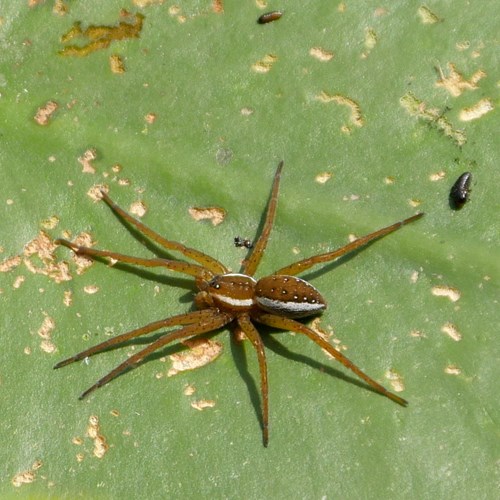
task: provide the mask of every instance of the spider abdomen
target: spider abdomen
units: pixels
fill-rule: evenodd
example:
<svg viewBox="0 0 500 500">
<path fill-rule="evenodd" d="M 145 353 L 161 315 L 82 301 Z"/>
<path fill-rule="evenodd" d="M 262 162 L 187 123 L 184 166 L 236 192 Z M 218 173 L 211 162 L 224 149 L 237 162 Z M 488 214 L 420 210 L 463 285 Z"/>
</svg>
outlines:
<svg viewBox="0 0 500 500">
<path fill-rule="evenodd" d="M 294 276 L 278 275 L 272 275 L 263 278 L 258 281 L 255 288 L 255 300 L 260 308 L 268 312 L 282 316 L 293 318 L 304 317 L 320 313 L 326 308 L 326 302 L 318 290 L 312 285 L 306 281 Z"/>
</svg>

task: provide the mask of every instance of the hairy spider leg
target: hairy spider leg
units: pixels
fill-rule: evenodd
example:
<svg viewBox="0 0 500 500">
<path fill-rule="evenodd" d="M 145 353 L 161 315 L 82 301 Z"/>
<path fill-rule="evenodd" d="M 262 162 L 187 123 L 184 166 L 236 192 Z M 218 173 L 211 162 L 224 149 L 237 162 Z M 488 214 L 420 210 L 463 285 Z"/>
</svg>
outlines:
<svg viewBox="0 0 500 500">
<path fill-rule="evenodd" d="M 136 228 L 143 234 L 160 245 L 169 250 L 174 250 L 180 252 L 185 256 L 197 262 L 215 274 L 224 274 L 228 272 L 227 268 L 216 259 L 204 253 L 192 248 L 184 246 L 180 243 L 166 239 L 119 207 L 109 196 L 109 195 L 101 189 L 101 195 L 104 202 L 110 207 L 113 212 Z"/>
<path fill-rule="evenodd" d="M 226 313 L 219 312 L 213 316 L 211 321 L 199 324 L 189 325 L 173 332 L 168 333 L 158 339 L 142 350 L 127 359 L 85 391 L 78 398 L 83 399 L 96 389 L 108 383 L 129 368 L 139 363 L 150 354 L 174 341 L 191 337 L 216 330 L 223 327 L 233 320 L 233 315 Z"/>
<path fill-rule="evenodd" d="M 383 395 L 402 406 L 407 406 L 409 402 L 389 391 L 366 374 L 345 356 L 335 349 L 332 345 L 311 329 L 303 324 L 288 318 L 271 314 L 262 314 L 253 316 L 256 320 L 266 325 L 276 328 L 304 334 L 326 351 L 347 368 L 354 372 L 360 378 L 378 392 Z"/>
<path fill-rule="evenodd" d="M 252 344 L 256 351 L 258 359 L 261 381 L 262 410 L 263 438 L 263 445 L 267 448 L 269 440 L 269 392 L 268 387 L 267 364 L 264 344 L 259 333 L 252 323 L 248 314 L 237 316 L 237 321 L 239 326 L 245 334 Z"/>
<path fill-rule="evenodd" d="M 332 261 L 368 244 L 373 241 L 389 234 L 399 229 L 403 226 L 419 219 L 425 214 L 419 213 L 408 218 L 361 237 L 350 243 L 334 251 L 316 255 L 294 263 L 275 271 L 273 275 L 296 275 L 318 264 Z"/>
<path fill-rule="evenodd" d="M 54 367 L 54 369 L 60 368 L 70 364 L 102 352 L 127 341 L 134 338 L 153 332 L 162 328 L 179 325 L 188 325 L 197 323 L 206 324 L 212 322 L 219 314 L 218 312 L 210 309 L 202 310 L 181 314 L 165 319 L 153 322 L 141 327 L 116 336 L 82 351 L 71 357 L 57 363 Z"/>
<path fill-rule="evenodd" d="M 190 275 L 197 278 L 201 276 L 210 279 L 214 274 L 206 268 L 198 265 L 185 262 L 158 258 L 148 259 L 130 256 L 114 252 L 103 250 L 99 250 L 83 246 L 77 245 L 69 241 L 62 239 L 56 239 L 55 244 L 66 246 L 78 255 L 89 257 L 93 259 L 97 257 L 106 257 L 120 262 L 147 267 L 164 267 L 174 271 Z"/>
<path fill-rule="evenodd" d="M 275 174 L 264 224 L 262 231 L 252 251 L 244 260 L 241 268 L 241 272 L 249 276 L 253 276 L 259 264 L 268 242 L 268 241 L 274 220 L 277 206 L 278 196 L 281 173 L 284 163 L 283 161 L 280 161 Z"/>
</svg>

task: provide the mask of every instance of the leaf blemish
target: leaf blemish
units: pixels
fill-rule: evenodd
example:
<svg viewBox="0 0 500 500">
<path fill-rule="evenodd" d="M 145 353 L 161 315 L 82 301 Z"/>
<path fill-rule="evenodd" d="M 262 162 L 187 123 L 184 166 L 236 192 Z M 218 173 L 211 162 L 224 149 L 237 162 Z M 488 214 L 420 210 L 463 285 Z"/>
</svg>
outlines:
<svg viewBox="0 0 500 500">
<path fill-rule="evenodd" d="M 89 424 L 86 431 L 87 436 L 93 440 L 94 444 L 93 455 L 97 458 L 103 458 L 109 448 L 105 437 L 101 434 L 98 415 L 93 415 L 89 417 Z"/>
<path fill-rule="evenodd" d="M 274 64 L 278 59 L 278 57 L 272 54 L 266 54 L 263 58 L 255 63 L 251 66 L 252 70 L 257 73 L 268 73 L 271 69 Z"/>
<path fill-rule="evenodd" d="M 446 323 L 441 327 L 441 331 L 446 334 L 453 340 L 459 342 L 462 338 L 462 334 L 460 333 L 455 325 L 451 323 Z"/>
<path fill-rule="evenodd" d="M 433 295 L 446 297 L 453 302 L 459 301 L 461 294 L 459 290 L 455 288 L 447 286 L 441 285 L 433 287 L 431 291 Z"/>
<path fill-rule="evenodd" d="M 64 44 L 77 38 L 81 38 L 86 43 L 83 45 L 68 45 L 58 53 L 64 56 L 75 56 L 84 57 L 95 51 L 108 48 L 111 42 L 133 38 L 139 38 L 142 29 L 144 17 L 141 13 L 136 13 L 131 23 L 120 21 L 116 26 L 98 25 L 100 26 L 90 25 L 82 31 L 81 22 L 75 22 L 68 32 L 61 36 L 61 43 Z M 126 11 L 122 11 L 120 16 L 130 18 L 130 14 Z"/>
<path fill-rule="evenodd" d="M 455 64 L 450 62 L 447 64 L 449 71 L 449 75 L 445 76 L 441 67 L 436 68 L 440 78 L 435 84 L 435 86 L 443 88 L 449 92 L 454 97 L 458 97 L 466 90 L 474 90 L 478 89 L 478 82 L 483 78 L 487 76 L 483 70 L 477 70 L 467 81 L 464 77 L 457 69 Z"/>
<path fill-rule="evenodd" d="M 423 120 L 438 130 L 453 141 L 458 146 L 463 146 L 467 141 L 467 137 L 465 131 L 454 128 L 450 121 L 445 117 L 443 112 L 436 108 L 430 107 L 423 101 L 417 98 L 412 92 L 409 92 L 400 98 L 400 105 L 407 111 L 409 115 Z"/>
<path fill-rule="evenodd" d="M 44 105 L 39 108 L 36 113 L 34 119 L 36 123 L 42 126 L 47 126 L 54 113 L 56 112 L 59 106 L 57 102 L 50 100 Z"/>
<path fill-rule="evenodd" d="M 221 224 L 225 218 L 227 213 L 223 208 L 219 207 L 191 207 L 188 211 L 192 218 L 197 221 L 208 219 L 210 220 L 214 226 Z"/>
<path fill-rule="evenodd" d="M 492 100 L 488 98 L 484 98 L 479 101 L 474 105 L 468 108 L 465 108 L 460 111 L 459 117 L 461 121 L 470 121 L 475 120 L 480 118 L 494 109 L 494 106 Z"/>
<path fill-rule="evenodd" d="M 357 127 L 361 127 L 365 125 L 365 120 L 362 114 L 360 105 L 350 98 L 339 94 L 331 95 L 324 91 L 317 95 L 315 99 L 325 103 L 333 102 L 346 107 L 350 110 L 350 122 Z M 343 131 L 350 132 L 350 128 L 346 125 L 343 127 Z"/>
<path fill-rule="evenodd" d="M 187 346 L 189 350 L 170 355 L 169 357 L 172 362 L 172 366 L 168 371 L 167 376 L 170 377 L 184 371 L 197 369 L 214 361 L 221 353 L 223 348 L 222 344 L 216 341 L 205 339 L 193 339 L 191 340 L 187 340 L 181 343 Z"/>
<path fill-rule="evenodd" d="M 400 392 L 404 391 L 405 387 L 403 377 L 393 369 L 390 369 L 386 371 L 385 376 L 389 381 L 392 387 L 395 392 Z"/>
</svg>

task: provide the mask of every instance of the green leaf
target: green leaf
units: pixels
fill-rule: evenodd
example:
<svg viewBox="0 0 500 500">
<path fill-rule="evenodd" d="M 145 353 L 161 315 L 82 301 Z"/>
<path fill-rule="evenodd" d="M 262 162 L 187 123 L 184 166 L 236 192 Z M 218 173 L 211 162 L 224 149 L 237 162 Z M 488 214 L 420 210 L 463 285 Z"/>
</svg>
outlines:
<svg viewBox="0 0 500 500">
<path fill-rule="evenodd" d="M 210 2 L 159 3 L 139 9 L 130 2 L 65 2 L 67 14 L 54 14 L 51 1 L 29 8 L 23 0 L 2 7 L 0 26 L 2 36 L 0 162 L 2 177 L 0 240 L 4 262 L 0 276 L 3 348 L 0 357 L 0 389 L 3 413 L 0 426 L 0 497 L 175 498 L 181 497 L 252 498 L 492 498 L 498 477 L 498 306 L 499 286 L 498 108 L 497 3 L 436 2 L 423 9 L 408 4 L 287 2 L 266 7 L 286 9 L 281 20 L 261 26 L 256 21 L 262 12 L 254 2 L 224 2 L 224 12 L 216 14 Z M 80 275 L 67 248 L 51 249 L 51 239 L 89 233 L 98 247 L 149 258 L 150 254 L 102 203 L 94 203 L 87 193 L 95 185 L 107 184 L 114 199 L 125 208 L 141 200 L 148 210 L 141 220 L 166 237 L 204 251 L 237 271 L 246 249 L 234 248 L 234 236 L 255 239 L 277 163 L 285 161 L 277 219 L 258 277 L 299 259 L 342 246 L 352 234 L 359 236 L 424 210 L 426 217 L 342 261 L 306 275 L 330 303 L 320 322 L 351 360 L 376 379 L 410 401 L 405 409 L 374 393 L 299 334 L 262 332 L 267 346 L 270 389 L 270 445 L 266 450 L 261 443 L 259 374 L 255 354 L 249 343 L 231 342 L 226 329 L 215 337 L 225 350 L 216 362 L 169 378 L 171 347 L 79 402 L 78 395 L 144 344 L 128 346 L 55 371 L 53 364 L 112 336 L 192 308 L 193 281 L 171 273 L 124 270 L 96 263 Z M 83 57 L 61 56 L 61 37 L 75 24 L 114 27 L 133 20 L 137 11 L 145 16 L 139 38 L 125 37 Z M 455 179 L 466 170 L 474 175 L 470 200 L 460 212 L 449 208 L 448 192 Z M 228 217 L 219 226 L 193 220 L 188 210 L 194 206 L 225 208 Z M 55 283 L 53 266 L 68 260 L 71 280 Z M 33 118 L 52 101 L 58 105 L 45 126 Z M 94 173 L 85 173 L 78 159 L 95 150 Z M 27 247 L 43 229 L 42 260 Z M 111 55 L 120 56 L 126 71 L 119 75 L 109 69 Z M 204 400 L 216 403 L 200 412 L 191 403 Z M 332 175 L 324 184 L 316 179 L 324 172 Z"/>
</svg>

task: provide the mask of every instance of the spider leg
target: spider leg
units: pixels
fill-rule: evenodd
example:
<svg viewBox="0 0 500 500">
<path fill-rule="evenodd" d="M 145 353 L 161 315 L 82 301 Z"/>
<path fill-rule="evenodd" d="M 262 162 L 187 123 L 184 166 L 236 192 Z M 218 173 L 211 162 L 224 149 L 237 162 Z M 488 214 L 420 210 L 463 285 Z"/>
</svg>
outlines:
<svg viewBox="0 0 500 500">
<path fill-rule="evenodd" d="M 287 318 L 270 314 L 263 314 L 254 317 L 258 321 L 272 327 L 304 334 L 340 362 L 347 368 L 351 370 L 360 378 L 378 392 L 383 395 L 402 406 L 407 406 L 409 402 L 389 391 L 366 374 L 345 356 L 338 351 L 328 342 L 310 328 L 294 320 Z"/>
<path fill-rule="evenodd" d="M 419 219 L 425 214 L 418 213 L 413 216 L 359 238 L 352 242 L 334 251 L 313 256 L 289 265 L 274 272 L 275 275 L 296 275 L 310 268 L 315 265 L 332 261 L 364 246 L 371 242 L 395 231 L 399 229 L 403 226 Z"/>
<path fill-rule="evenodd" d="M 277 207 L 278 195 L 281 173 L 284 163 L 282 160 L 278 166 L 275 174 L 271 193 L 269 201 L 264 225 L 261 233 L 252 251 L 244 260 L 242 264 L 241 272 L 246 275 L 253 276 L 259 264 L 268 242 L 269 237 L 273 224 Z"/>
<path fill-rule="evenodd" d="M 269 438 L 268 421 L 269 423 L 268 385 L 267 368 L 267 364 L 264 346 L 263 342 L 257 330 L 252 323 L 248 315 L 240 315 L 237 319 L 238 325 L 243 331 L 254 347 L 257 353 L 258 360 L 261 379 L 262 408 L 263 428 L 263 443 L 266 448 L 268 446 Z"/>
<path fill-rule="evenodd" d="M 111 199 L 107 193 L 101 190 L 101 195 L 103 200 L 113 212 L 136 228 L 140 232 L 166 249 L 177 251 L 181 253 L 185 256 L 192 259 L 208 269 L 215 274 L 223 274 L 227 272 L 227 268 L 217 260 L 206 254 L 195 249 L 185 246 L 180 243 L 166 239 L 144 224 L 129 214 L 120 207 Z"/>
<path fill-rule="evenodd" d="M 78 399 L 83 399 L 95 390 L 110 382 L 112 380 L 128 369 L 132 368 L 153 352 L 165 346 L 174 341 L 194 336 L 216 330 L 228 324 L 234 318 L 230 314 L 218 312 L 210 321 L 186 326 L 180 329 L 166 334 L 155 341 L 144 349 L 133 355 L 115 368 L 80 395 Z"/>
<path fill-rule="evenodd" d="M 91 347 L 71 357 L 57 363 L 53 369 L 57 369 L 91 356 L 123 343 L 131 339 L 153 332 L 162 328 L 178 325 L 187 325 L 195 323 L 200 323 L 204 324 L 213 320 L 219 313 L 209 308 L 204 310 L 177 315 L 167 319 L 160 320 L 111 338 L 105 341 Z"/>
<path fill-rule="evenodd" d="M 54 244 L 62 245 L 72 250 L 75 254 L 91 258 L 100 257 L 106 257 L 121 262 L 147 267 L 165 267 L 171 270 L 196 277 L 203 276 L 212 276 L 212 273 L 204 267 L 194 264 L 181 261 L 177 261 L 158 258 L 148 259 L 140 258 L 109 251 L 95 249 L 78 245 L 63 239 L 57 239 Z"/>
</svg>

